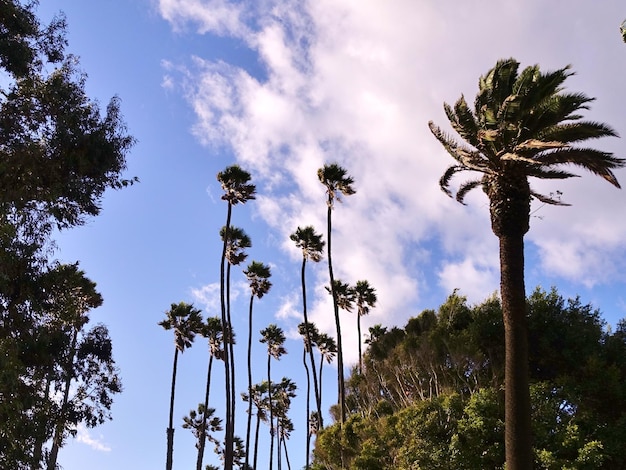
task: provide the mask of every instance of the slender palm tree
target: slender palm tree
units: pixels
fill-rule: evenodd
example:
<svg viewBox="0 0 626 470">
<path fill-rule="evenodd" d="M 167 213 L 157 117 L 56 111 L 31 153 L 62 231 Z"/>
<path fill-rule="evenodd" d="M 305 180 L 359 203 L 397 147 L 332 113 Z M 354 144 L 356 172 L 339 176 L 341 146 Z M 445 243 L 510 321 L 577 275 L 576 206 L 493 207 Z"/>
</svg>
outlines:
<svg viewBox="0 0 626 470">
<path fill-rule="evenodd" d="M 271 270 L 269 266 L 259 262 L 253 261 L 244 272 L 249 282 L 251 293 L 249 307 L 247 363 L 248 373 L 248 396 L 252 395 L 252 334 L 253 304 L 255 296 L 260 299 L 268 292 L 272 285 L 269 279 L 271 275 Z M 246 434 L 245 449 L 245 464 L 248 468 L 249 460 L 249 455 L 252 413 L 252 400 L 248 400 L 248 410 Z"/>
<path fill-rule="evenodd" d="M 234 349 L 235 339 L 231 318 L 230 286 L 231 274 L 231 268 L 240 264 L 245 261 L 248 256 L 244 249 L 251 247 L 251 241 L 249 237 L 243 229 L 231 226 L 229 227 L 224 226 L 220 232 L 221 239 L 226 242 L 226 314 L 227 330 L 230 332 L 225 341 L 225 349 L 228 349 L 228 353 L 230 370 L 230 408 L 231 420 L 230 435 L 231 441 L 234 434 L 235 408 L 236 404 L 235 393 L 236 386 L 235 381 L 235 366 Z"/>
<path fill-rule="evenodd" d="M 345 386 L 343 356 L 339 308 L 337 301 L 337 296 L 334 288 L 335 284 L 333 270 L 331 245 L 332 241 L 332 212 L 335 200 L 341 202 L 339 194 L 346 196 L 356 194 L 353 185 L 354 181 L 352 177 L 348 176 L 346 170 L 337 164 L 326 164 L 318 170 L 318 177 L 321 183 L 326 187 L 327 205 L 327 241 L 328 247 L 327 252 L 329 273 L 336 329 L 338 352 L 338 403 L 340 410 L 340 424 L 343 425 L 346 416 L 345 401 Z"/>
<path fill-rule="evenodd" d="M 537 65 L 528 67 L 518 73 L 519 63 L 513 59 L 501 60 L 485 75 L 480 78 L 474 111 L 469 108 L 463 96 L 452 106 L 444 104 L 446 114 L 453 128 L 465 142 L 459 142 L 430 121 L 430 130 L 456 162 L 440 178 L 440 187 L 451 197 L 449 185 L 454 174 L 465 170 L 477 172 L 480 176 L 462 184 L 456 192 L 456 200 L 462 203 L 467 192 L 480 186 L 489 198 L 492 231 L 499 238 L 501 279 L 500 288 L 505 329 L 505 449 L 507 468 L 511 470 L 530 469 L 532 465 L 530 406 L 528 383 L 528 355 L 524 271 L 524 236 L 529 228 L 531 199 L 536 199 L 546 204 L 564 205 L 561 201 L 532 190 L 529 183 L 529 177 L 544 179 L 565 179 L 576 175 L 562 169 L 562 165 L 578 166 L 602 177 L 619 189 L 619 184 L 611 170 L 625 166 L 626 161 L 601 150 L 578 146 L 579 142 L 606 136 L 616 136 L 616 132 L 606 124 L 582 120 L 580 113 L 593 99 L 581 93 L 564 92 L 563 83 L 573 73 L 566 67 L 552 72 L 542 73 Z"/>
<path fill-rule="evenodd" d="M 321 356 L 320 361 L 319 374 L 320 400 L 322 395 L 323 364 L 325 360 L 329 365 L 333 360 L 337 353 L 337 346 L 333 337 L 325 333 L 320 333 L 317 339 L 317 347 Z M 317 424 L 321 427 L 321 415 L 317 414 Z"/>
<path fill-rule="evenodd" d="M 199 449 L 205 446 L 205 441 L 208 440 L 219 446 L 219 441 L 211 434 L 223 430 L 222 425 L 222 419 L 215 415 L 215 408 L 205 408 L 204 404 L 200 403 L 197 410 L 190 410 L 189 415 L 183 417 L 183 423 L 182 427 L 185 429 L 190 429 L 197 441 L 195 447 Z M 202 468 L 201 465 L 196 468 Z"/>
<path fill-rule="evenodd" d="M 242 393 L 242 397 L 244 401 L 251 400 L 256 409 L 256 418 L 253 460 L 252 468 L 257 468 L 258 447 L 260 423 L 262 421 L 266 422 L 268 419 L 269 404 L 268 395 L 268 391 L 269 385 L 267 381 L 263 381 L 260 383 L 253 385 L 251 394 Z"/>
<path fill-rule="evenodd" d="M 361 343 L 362 339 L 361 332 L 361 325 L 360 321 L 361 317 L 368 314 L 370 309 L 371 308 L 375 307 L 377 301 L 377 297 L 375 289 L 369 285 L 368 280 L 359 280 L 353 290 L 355 297 L 355 301 L 357 308 L 357 324 L 358 344 L 359 366 L 359 374 L 362 374 L 362 348 Z"/>
<path fill-rule="evenodd" d="M 305 274 L 307 261 L 319 262 L 322 258 L 322 255 L 325 243 L 322 239 L 322 235 L 317 233 L 313 226 L 307 226 L 303 228 L 298 227 L 294 233 L 290 235 L 290 239 L 295 242 L 296 246 L 302 250 L 303 259 L 301 269 L 301 281 L 303 305 L 303 314 L 305 326 L 305 331 L 307 335 L 306 341 L 310 346 L 313 342 L 309 334 L 310 333 L 307 307 L 306 284 Z M 313 380 L 317 412 L 321 418 L 321 398 L 318 383 L 313 349 L 309 346 L 308 350 Z M 307 403 L 309 398 L 307 394 Z"/>
<path fill-rule="evenodd" d="M 173 419 L 175 396 L 175 387 L 177 370 L 178 352 L 182 353 L 191 346 L 202 323 L 201 311 L 184 302 L 177 304 L 171 304 L 170 310 L 166 312 L 166 319 L 158 323 L 162 327 L 166 330 L 173 330 L 175 349 L 173 365 L 170 402 L 169 419 L 169 425 L 167 429 L 167 447 L 166 470 L 171 470 L 173 461 L 173 442 L 174 436 Z"/>
<path fill-rule="evenodd" d="M 207 372 L 204 403 L 203 406 L 205 410 L 209 409 L 209 403 L 210 387 L 212 371 L 213 359 L 223 359 L 223 351 L 222 347 L 223 339 L 223 333 L 221 320 L 217 317 L 209 317 L 201 327 L 199 333 L 208 340 L 209 352 L 209 358 Z M 196 470 L 201 470 L 203 461 L 206 439 L 207 421 L 205 420 L 200 428 L 200 432 Z M 208 419 L 208 415 L 201 414 Z"/>
<path fill-rule="evenodd" d="M 270 453 L 269 468 L 272 470 L 273 466 L 273 459 L 274 437 L 275 433 L 273 417 L 272 389 L 271 374 L 271 358 L 278 360 L 287 352 L 284 347 L 285 337 L 283 330 L 275 324 L 271 324 L 260 332 L 261 336 L 260 342 L 267 345 L 268 358 L 267 367 L 269 409 L 270 441 Z"/>
<path fill-rule="evenodd" d="M 303 350 L 303 365 L 305 369 L 307 381 L 306 404 L 306 416 L 308 421 L 310 414 L 310 399 L 311 371 L 307 363 L 307 353 L 311 353 L 314 345 L 315 345 L 319 336 L 319 332 L 314 323 L 309 323 L 303 322 L 298 325 L 298 332 L 303 338 L 304 345 Z M 307 430 L 306 439 L 306 459 L 305 468 L 309 469 L 309 458 L 310 450 L 311 432 Z M 314 362 L 311 367 L 315 373 Z"/>
<path fill-rule="evenodd" d="M 250 183 L 251 175 L 237 165 L 232 165 L 217 174 L 217 179 L 220 183 L 224 193 L 221 198 L 227 202 L 227 215 L 225 227 L 225 233 L 229 232 L 231 226 L 232 206 L 239 204 L 243 204 L 250 200 L 255 199 L 256 187 Z M 226 406 L 225 433 L 225 459 L 224 466 L 225 470 L 232 470 L 233 464 L 232 458 L 234 449 L 234 387 L 231 386 L 232 372 L 230 353 L 233 349 L 225 346 L 224 351 Z M 220 268 L 220 297 L 223 333 L 225 344 L 233 338 L 232 326 L 228 320 L 227 313 L 227 300 L 226 277 L 227 254 L 229 237 L 224 236 L 223 241 L 223 247 Z"/>
</svg>

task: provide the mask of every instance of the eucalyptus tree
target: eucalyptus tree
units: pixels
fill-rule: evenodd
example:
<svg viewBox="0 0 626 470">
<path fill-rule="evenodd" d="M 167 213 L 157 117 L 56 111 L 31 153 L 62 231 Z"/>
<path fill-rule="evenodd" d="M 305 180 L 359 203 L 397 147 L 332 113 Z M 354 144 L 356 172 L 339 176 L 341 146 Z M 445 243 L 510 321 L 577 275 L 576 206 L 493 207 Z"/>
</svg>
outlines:
<svg viewBox="0 0 626 470">
<path fill-rule="evenodd" d="M 371 308 L 375 307 L 377 301 L 377 297 L 375 289 L 369 285 L 368 280 L 359 280 L 353 289 L 357 311 L 357 324 L 358 344 L 359 366 L 359 373 L 362 374 L 362 348 L 361 343 L 362 339 L 361 332 L 361 323 L 360 321 L 361 317 L 368 314 L 370 309 Z"/>
<path fill-rule="evenodd" d="M 303 306 L 303 314 L 305 326 L 306 338 L 306 343 L 309 347 L 305 347 L 309 355 L 311 366 L 311 374 L 313 378 L 314 390 L 318 415 L 321 417 L 321 392 L 318 383 L 315 361 L 313 350 L 310 346 L 314 343 L 313 338 L 310 337 L 310 332 L 314 330 L 309 328 L 307 304 L 306 285 L 306 264 L 308 260 L 318 262 L 322 259 L 322 255 L 325 243 L 322 239 L 322 235 L 317 233 L 313 226 L 307 226 L 303 228 L 298 227 L 294 233 L 290 235 L 290 239 L 295 242 L 296 246 L 301 249 L 303 258 L 301 270 L 301 282 Z M 307 393 L 307 404 L 309 398 Z"/>
<path fill-rule="evenodd" d="M 231 470 L 233 465 L 232 458 L 233 453 L 234 425 L 235 418 L 234 413 L 234 378 L 231 365 L 232 359 L 231 354 L 232 348 L 229 342 L 233 337 L 232 325 L 228 319 L 227 310 L 226 267 L 228 253 L 230 249 L 229 244 L 232 213 L 232 206 L 239 204 L 244 204 L 248 201 L 255 199 L 256 187 L 250 183 L 251 175 L 237 165 L 232 165 L 217 174 L 217 179 L 220 183 L 224 193 L 221 197 L 227 204 L 227 212 L 226 223 L 222 229 L 225 236 L 222 237 L 223 245 L 220 268 L 220 298 L 223 334 L 225 345 L 224 351 L 226 406 L 225 435 L 225 470 Z"/>
<path fill-rule="evenodd" d="M 219 360 L 223 359 L 224 352 L 223 349 L 223 332 L 221 320 L 217 317 L 208 317 L 204 323 L 200 327 L 199 334 L 208 340 L 209 358 L 208 363 L 203 410 L 209 410 L 210 386 L 211 382 L 213 362 L 214 358 Z M 196 470 L 201 470 L 203 461 L 206 441 L 206 434 L 208 422 L 206 420 L 201 424 L 200 435 L 198 439 L 198 454 L 196 466 Z M 208 419 L 208 414 L 200 413 L 198 415 Z"/>
<path fill-rule="evenodd" d="M 318 169 L 318 177 L 320 182 L 326 187 L 327 219 L 327 242 L 328 246 L 327 251 L 329 274 L 336 330 L 337 341 L 338 375 L 338 403 L 340 410 L 340 421 L 342 425 L 345 421 L 346 414 L 345 405 L 345 385 L 342 342 L 340 321 L 337 294 L 335 291 L 335 282 L 333 270 L 331 244 L 332 246 L 332 212 L 335 200 L 341 202 L 339 194 L 346 196 L 353 195 L 357 191 L 353 188 L 354 180 L 352 177 L 347 175 L 347 170 L 335 163 L 330 164 L 325 164 L 322 168 Z"/>
<path fill-rule="evenodd" d="M 499 240 L 501 280 L 500 289 L 505 329 L 505 402 L 506 416 L 505 435 L 507 468 L 513 470 L 532 468 L 530 404 L 528 370 L 528 349 L 524 275 L 524 236 L 529 229 L 531 200 L 536 199 L 546 204 L 563 205 L 562 201 L 530 189 L 529 178 L 562 179 L 577 176 L 563 169 L 563 165 L 579 166 L 603 178 L 619 189 L 619 183 L 611 170 L 625 166 L 625 161 L 607 152 L 580 146 L 580 142 L 607 136 L 616 136 L 616 132 L 606 124 L 582 120 L 581 112 L 594 100 L 582 93 L 564 92 L 563 82 L 574 73 L 567 67 L 544 74 L 536 64 L 518 72 L 519 64 L 514 58 L 500 61 L 479 80 L 479 90 L 475 100 L 474 112 L 470 109 L 463 96 L 452 106 L 444 103 L 444 110 L 453 128 L 465 142 L 459 142 L 430 121 L 429 125 L 434 136 L 457 162 L 448 168 L 440 180 L 442 191 L 451 196 L 449 187 L 452 177 L 463 170 L 477 172 L 479 176 L 462 184 L 456 192 L 456 200 L 462 203 L 469 190 L 480 187 L 488 197 L 492 230 Z"/>
<path fill-rule="evenodd" d="M 272 285 L 269 279 L 271 275 L 271 270 L 269 266 L 257 261 L 252 261 L 244 272 L 249 282 L 251 293 L 249 306 L 248 329 L 247 365 L 248 379 L 248 396 L 252 396 L 252 335 L 253 313 L 253 304 L 255 296 L 260 299 L 270 290 Z M 245 447 L 245 465 L 248 466 L 249 462 L 249 454 L 252 413 L 252 400 L 248 400 L 248 410 Z"/>
<path fill-rule="evenodd" d="M 187 348 L 191 347 L 197 333 L 201 328 L 202 320 L 201 315 L 201 311 L 184 302 L 176 304 L 172 303 L 170 309 L 166 313 L 166 318 L 160 322 L 158 324 L 166 330 L 173 330 L 175 348 L 172 375 L 169 416 L 169 425 L 167 429 L 167 447 L 166 470 L 171 470 L 173 461 L 173 449 L 174 433 L 173 420 L 175 396 L 175 390 L 178 356 L 178 352 L 183 353 Z"/>
<path fill-rule="evenodd" d="M 274 438 L 275 434 L 272 395 L 271 368 L 271 358 L 278 360 L 288 351 L 284 348 L 285 336 L 283 330 L 275 324 L 271 324 L 260 332 L 261 336 L 260 342 L 267 345 L 267 351 L 268 355 L 267 368 L 269 413 L 270 441 L 270 451 L 269 468 L 272 470 L 273 466 L 273 460 Z"/>
</svg>

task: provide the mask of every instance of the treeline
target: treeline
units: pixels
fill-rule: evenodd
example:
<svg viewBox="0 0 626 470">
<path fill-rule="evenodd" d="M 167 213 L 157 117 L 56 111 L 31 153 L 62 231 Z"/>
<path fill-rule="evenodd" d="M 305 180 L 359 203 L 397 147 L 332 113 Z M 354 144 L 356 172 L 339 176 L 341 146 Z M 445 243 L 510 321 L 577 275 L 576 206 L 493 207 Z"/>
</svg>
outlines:
<svg viewBox="0 0 626 470">
<path fill-rule="evenodd" d="M 361 374 L 355 367 L 347 383 L 347 402 L 350 417 L 342 428 L 338 423 L 321 431 L 317 439 L 313 469 L 384 469 L 467 469 L 504 468 L 504 399 L 503 386 L 505 350 L 500 300 L 494 296 L 475 306 L 468 305 L 466 299 L 455 292 L 437 311 L 427 310 L 408 321 L 404 328 L 386 328 L 378 325 L 371 328 Z M 626 321 L 620 321 L 612 332 L 598 311 L 576 299 L 565 300 L 554 288 L 549 293 L 537 288 L 527 299 L 534 469 L 625 469 L 626 463 Z"/>
<path fill-rule="evenodd" d="M 66 25 L 63 17 L 57 17 L 48 25 L 41 24 L 35 14 L 36 1 L 3 0 L 0 4 L 0 184 L 0 469 L 56 469 L 59 450 L 70 436 L 75 436 L 80 425 L 93 427 L 109 419 L 113 396 L 121 391 L 121 384 L 112 353 L 112 343 L 105 325 L 90 325 L 89 312 L 103 301 L 94 284 L 76 264 L 60 264 L 54 260 L 54 232 L 81 225 L 88 218 L 99 214 L 101 200 L 105 190 L 122 188 L 135 182 L 121 177 L 126 165 L 126 155 L 134 141 L 127 133 L 121 117 L 118 98 L 113 98 L 102 116 L 98 105 L 85 95 L 85 75 L 79 70 L 77 59 L 66 53 Z"/>
</svg>

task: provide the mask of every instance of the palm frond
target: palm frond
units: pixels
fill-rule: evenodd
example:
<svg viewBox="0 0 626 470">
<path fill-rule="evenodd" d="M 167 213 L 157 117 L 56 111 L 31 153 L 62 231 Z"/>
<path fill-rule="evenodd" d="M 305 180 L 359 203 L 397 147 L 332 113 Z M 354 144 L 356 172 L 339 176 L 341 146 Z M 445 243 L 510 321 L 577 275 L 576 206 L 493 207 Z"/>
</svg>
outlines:
<svg viewBox="0 0 626 470">
<path fill-rule="evenodd" d="M 542 131 L 540 137 L 543 140 L 547 140 L 558 141 L 568 143 L 580 142 L 585 140 L 606 137 L 618 137 L 617 132 L 612 128 L 606 124 L 592 121 L 580 121 L 580 122 L 561 124 L 549 127 Z"/>
<path fill-rule="evenodd" d="M 569 164 L 575 165 L 583 168 L 603 178 L 615 186 L 619 188 L 621 187 L 611 170 L 626 166 L 626 160 L 621 158 L 614 157 L 612 153 L 605 152 L 589 148 L 564 148 L 537 156 L 536 160 L 540 163 L 548 165 Z"/>
<path fill-rule="evenodd" d="M 490 172 L 488 161 L 481 153 L 466 146 L 460 144 L 452 137 L 443 131 L 431 121 L 429 123 L 429 127 L 434 136 L 436 137 L 450 155 L 461 165 L 466 167 L 466 169 L 482 172 Z"/>
<path fill-rule="evenodd" d="M 458 172 L 466 170 L 466 168 L 462 166 L 458 165 L 455 165 L 448 167 L 440 179 L 439 182 L 440 187 L 444 193 L 446 193 L 449 197 L 453 197 L 451 192 L 449 188 L 449 184 L 452 177 Z"/>
<path fill-rule="evenodd" d="M 548 196 L 532 191 L 531 192 L 531 196 L 537 199 L 541 202 L 545 204 L 561 206 L 569 206 L 572 204 L 565 203 L 558 199 Z"/>
<path fill-rule="evenodd" d="M 478 131 L 478 126 L 475 117 L 469 108 L 463 96 L 461 96 L 453 108 L 445 102 L 444 105 L 444 110 L 454 130 L 466 141 L 475 147 L 479 146 Z"/>
<path fill-rule="evenodd" d="M 468 192 L 475 188 L 483 184 L 483 178 L 478 180 L 474 180 L 463 183 L 459 188 L 456 194 L 456 200 L 465 206 L 464 199 Z"/>
<path fill-rule="evenodd" d="M 536 168 L 527 169 L 527 175 L 530 177 L 534 177 L 542 179 L 565 179 L 575 177 L 580 177 L 578 175 L 561 170 L 548 169 L 541 167 L 534 167 Z"/>
</svg>

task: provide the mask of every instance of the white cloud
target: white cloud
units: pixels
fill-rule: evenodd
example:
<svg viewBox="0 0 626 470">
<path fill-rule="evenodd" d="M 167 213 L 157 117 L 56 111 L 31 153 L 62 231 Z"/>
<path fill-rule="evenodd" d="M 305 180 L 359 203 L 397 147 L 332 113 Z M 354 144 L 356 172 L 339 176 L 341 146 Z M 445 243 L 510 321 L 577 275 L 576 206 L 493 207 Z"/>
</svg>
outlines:
<svg viewBox="0 0 626 470">
<path fill-rule="evenodd" d="M 325 234 L 324 194 L 315 172 L 325 162 L 337 161 L 354 176 L 357 192 L 333 211 L 333 246 L 337 276 L 351 282 L 366 278 L 378 289 L 380 305 L 364 323 L 400 321 L 417 312 L 424 291 L 439 286 L 449 293 L 455 286 L 474 301 L 481 301 L 497 288 L 497 242 L 490 229 L 487 200 L 480 190 L 467 198 L 467 208 L 445 198 L 436 182 L 452 161 L 427 129 L 429 119 L 448 129 L 442 102 L 454 103 L 463 93 L 472 102 L 478 78 L 501 57 L 515 56 L 526 65 L 538 63 L 549 69 L 571 63 L 579 74 L 569 86 L 596 96 L 613 77 L 626 75 L 626 64 L 615 60 L 623 44 L 611 36 L 615 44 L 602 46 L 612 57 L 587 52 L 588 44 L 577 26 L 587 14 L 592 24 L 601 24 L 598 9 L 580 1 L 558 10 L 558 21 L 571 26 L 572 36 L 555 37 L 551 28 L 537 28 L 537 24 L 550 15 L 542 2 L 491 2 L 488 15 L 482 2 L 472 1 L 463 4 L 398 1 L 392 5 L 344 0 L 297 2 L 237 2 L 161 1 L 163 16 L 177 25 L 182 20 L 200 25 L 200 30 L 240 37 L 256 52 L 267 74 L 256 78 L 246 70 L 221 62 L 196 58 L 184 75 L 188 99 L 197 114 L 195 133 L 205 144 L 230 146 L 241 164 L 253 171 L 262 194 L 257 200 L 259 215 L 284 238 L 283 247 L 289 247 L 288 235 L 298 226 L 313 224 Z M 601 279 L 616 258 L 623 258 L 626 222 L 617 217 L 625 199 L 597 178 L 563 182 L 564 198 L 573 202 L 581 223 L 573 223 L 567 209 L 557 208 L 539 224 L 536 219 L 527 240 L 540 246 L 541 270 L 584 284 Z M 314 321 L 331 327 L 334 323 L 325 292 L 318 290 L 312 299 Z M 609 122 L 623 122 L 623 111 L 616 106 L 597 119 Z M 611 103 L 626 101 L 625 86 L 613 86 Z M 253 8 L 256 18 L 243 28 L 241 8 Z M 605 4 L 604 19 L 621 10 L 619 1 Z M 348 328 L 346 343 L 355 345 L 354 328 Z M 610 149 L 615 143 L 599 142 L 598 147 Z"/>
<path fill-rule="evenodd" d="M 88 430 L 82 423 L 77 426 L 77 432 L 76 441 L 84 444 L 88 446 L 97 451 L 105 452 L 109 452 L 112 450 L 110 446 L 103 441 L 103 436 L 101 435 L 96 438 L 96 437 L 91 436 Z"/>
</svg>

